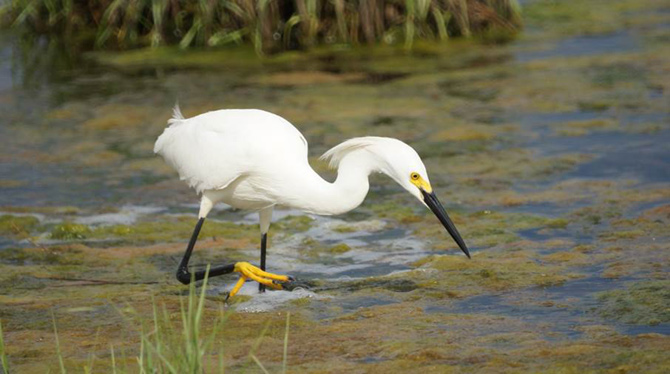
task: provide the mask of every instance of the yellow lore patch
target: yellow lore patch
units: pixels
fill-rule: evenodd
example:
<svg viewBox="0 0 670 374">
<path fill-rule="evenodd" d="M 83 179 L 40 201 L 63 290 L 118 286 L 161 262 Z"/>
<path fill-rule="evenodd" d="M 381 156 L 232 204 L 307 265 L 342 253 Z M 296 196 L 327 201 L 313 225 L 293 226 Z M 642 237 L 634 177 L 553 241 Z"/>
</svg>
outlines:
<svg viewBox="0 0 670 374">
<path fill-rule="evenodd" d="M 430 184 L 425 180 L 417 173 L 413 171 L 410 175 L 410 182 L 419 188 L 422 189 L 428 193 L 432 193 L 432 188 Z"/>
</svg>

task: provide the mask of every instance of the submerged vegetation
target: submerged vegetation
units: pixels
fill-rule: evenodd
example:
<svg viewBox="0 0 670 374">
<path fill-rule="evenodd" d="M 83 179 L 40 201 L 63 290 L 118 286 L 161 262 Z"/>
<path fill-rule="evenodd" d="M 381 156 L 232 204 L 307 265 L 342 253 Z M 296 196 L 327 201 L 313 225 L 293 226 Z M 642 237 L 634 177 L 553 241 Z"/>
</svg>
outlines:
<svg viewBox="0 0 670 374">
<path fill-rule="evenodd" d="M 348 43 L 353 44 L 383 42 L 389 44 L 403 43 L 409 49 L 416 39 L 445 40 L 450 37 L 478 35 L 496 40 L 514 35 L 521 26 L 520 8 L 516 0 L 359 0 L 293 0 L 281 1 L 259 0 L 229 0 L 217 1 L 195 0 L 105 0 L 97 2 L 66 0 L 11 0 L 3 5 L 4 23 L 34 34 L 55 34 L 94 44 L 98 48 L 131 48 L 147 46 L 178 45 L 182 48 L 197 46 L 218 46 L 231 43 L 252 43 L 258 53 L 310 47 L 320 44 Z"/>
</svg>

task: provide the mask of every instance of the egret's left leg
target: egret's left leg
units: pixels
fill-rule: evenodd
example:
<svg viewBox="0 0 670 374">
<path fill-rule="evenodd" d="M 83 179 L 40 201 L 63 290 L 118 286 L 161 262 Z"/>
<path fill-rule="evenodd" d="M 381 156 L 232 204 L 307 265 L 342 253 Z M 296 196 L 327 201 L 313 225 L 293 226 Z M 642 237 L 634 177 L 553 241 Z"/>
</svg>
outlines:
<svg viewBox="0 0 670 374">
<path fill-rule="evenodd" d="M 262 235 L 261 233 L 261 244 L 260 265 L 260 269 L 263 271 L 267 270 L 266 269 L 266 259 L 267 237 L 267 233 L 263 233 Z M 264 284 L 259 282 L 259 292 L 265 292 L 265 286 Z"/>
<path fill-rule="evenodd" d="M 261 234 L 261 242 L 260 265 L 260 269 L 265 272 L 266 269 L 266 263 L 267 241 L 267 235 L 271 221 L 273 209 L 273 206 L 272 206 L 261 209 L 259 212 L 259 222 Z M 259 282 L 259 292 L 265 292 L 265 285 Z"/>
</svg>

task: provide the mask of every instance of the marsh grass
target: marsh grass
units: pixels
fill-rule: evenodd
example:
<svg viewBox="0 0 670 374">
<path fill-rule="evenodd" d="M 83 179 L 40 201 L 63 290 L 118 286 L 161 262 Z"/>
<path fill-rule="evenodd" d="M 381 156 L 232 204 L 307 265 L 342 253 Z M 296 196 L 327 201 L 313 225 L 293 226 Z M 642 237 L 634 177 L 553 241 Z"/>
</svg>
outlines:
<svg viewBox="0 0 670 374">
<path fill-rule="evenodd" d="M 135 364 L 129 367 L 124 350 L 121 355 L 121 360 L 117 362 L 117 353 L 114 346 L 110 345 L 110 356 L 108 361 L 101 365 L 107 365 L 108 372 L 115 373 L 137 372 L 142 373 L 224 373 L 225 369 L 224 349 L 226 345 L 220 334 L 227 319 L 222 304 L 216 316 L 208 319 L 205 328 L 205 299 L 208 279 L 204 278 L 200 292 L 196 291 L 195 282 L 190 283 L 188 296 L 180 299 L 179 317 L 176 322 L 164 304 L 159 306 L 152 297 L 152 317 L 148 320 L 135 312 L 131 312 L 129 323 L 137 322 L 140 326 L 139 346 L 134 360 Z M 245 367 L 249 365 L 255 366 L 263 372 L 268 373 L 267 369 L 255 354 L 270 326 L 269 320 L 260 334 L 252 345 L 247 356 Z M 58 372 L 65 374 L 67 370 L 59 336 L 56 318 L 52 311 L 52 321 L 55 340 L 56 356 L 58 363 Z M 286 374 L 288 363 L 288 346 L 290 319 L 291 314 L 287 313 L 283 345 L 282 373 Z M 4 341 L 2 325 L 0 320 L 0 361 L 2 369 L 1 373 L 10 373 L 9 362 Z M 91 353 L 82 368 L 84 373 L 93 372 L 96 356 Z"/>
<path fill-rule="evenodd" d="M 405 48 L 411 48 L 415 39 L 445 40 L 452 36 L 491 35 L 512 35 L 521 27 L 520 8 L 516 0 L 293 0 L 289 1 L 251 0 L 104 0 L 93 2 L 70 0 L 8 0 L 1 8 L 0 13 L 5 24 L 31 34 L 50 34 L 87 40 L 97 48 L 130 48 L 147 46 L 176 45 L 182 48 L 248 43 L 252 43 L 258 54 L 283 50 L 306 48 L 321 44 L 345 43 L 350 44 L 384 42 L 390 44 L 404 44 Z"/>
<path fill-rule="evenodd" d="M 153 320 L 149 326 L 143 323 L 141 335 L 140 352 L 137 362 L 141 373 L 167 372 L 172 373 L 200 373 L 205 371 L 205 356 L 212 346 L 226 319 L 222 309 L 219 310 L 219 314 L 208 329 L 208 335 L 202 335 L 202 325 L 205 297 L 208 279 L 204 278 L 200 294 L 196 293 L 195 282 L 190 283 L 187 300 L 180 299 L 180 327 L 173 322 L 165 306 L 159 309 L 153 300 Z M 220 366 L 219 371 L 224 369 Z"/>
<path fill-rule="evenodd" d="M 2 373 L 8 374 L 9 372 L 9 364 L 4 342 L 4 336 L 2 326 L 2 322 L 0 319 L 0 362 L 2 369 Z"/>
</svg>

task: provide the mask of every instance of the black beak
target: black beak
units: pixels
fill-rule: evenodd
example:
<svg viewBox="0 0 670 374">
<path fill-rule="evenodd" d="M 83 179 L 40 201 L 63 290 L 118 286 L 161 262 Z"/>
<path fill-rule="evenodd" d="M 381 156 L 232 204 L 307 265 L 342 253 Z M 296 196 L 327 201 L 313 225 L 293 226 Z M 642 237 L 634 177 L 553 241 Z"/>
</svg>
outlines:
<svg viewBox="0 0 670 374">
<path fill-rule="evenodd" d="M 442 205 L 437 198 L 434 192 L 429 193 L 422 189 L 419 189 L 423 195 L 424 201 L 431 210 L 437 217 L 455 241 L 468 258 L 471 258 L 469 251 L 466 245 L 458 231 Z"/>
</svg>

